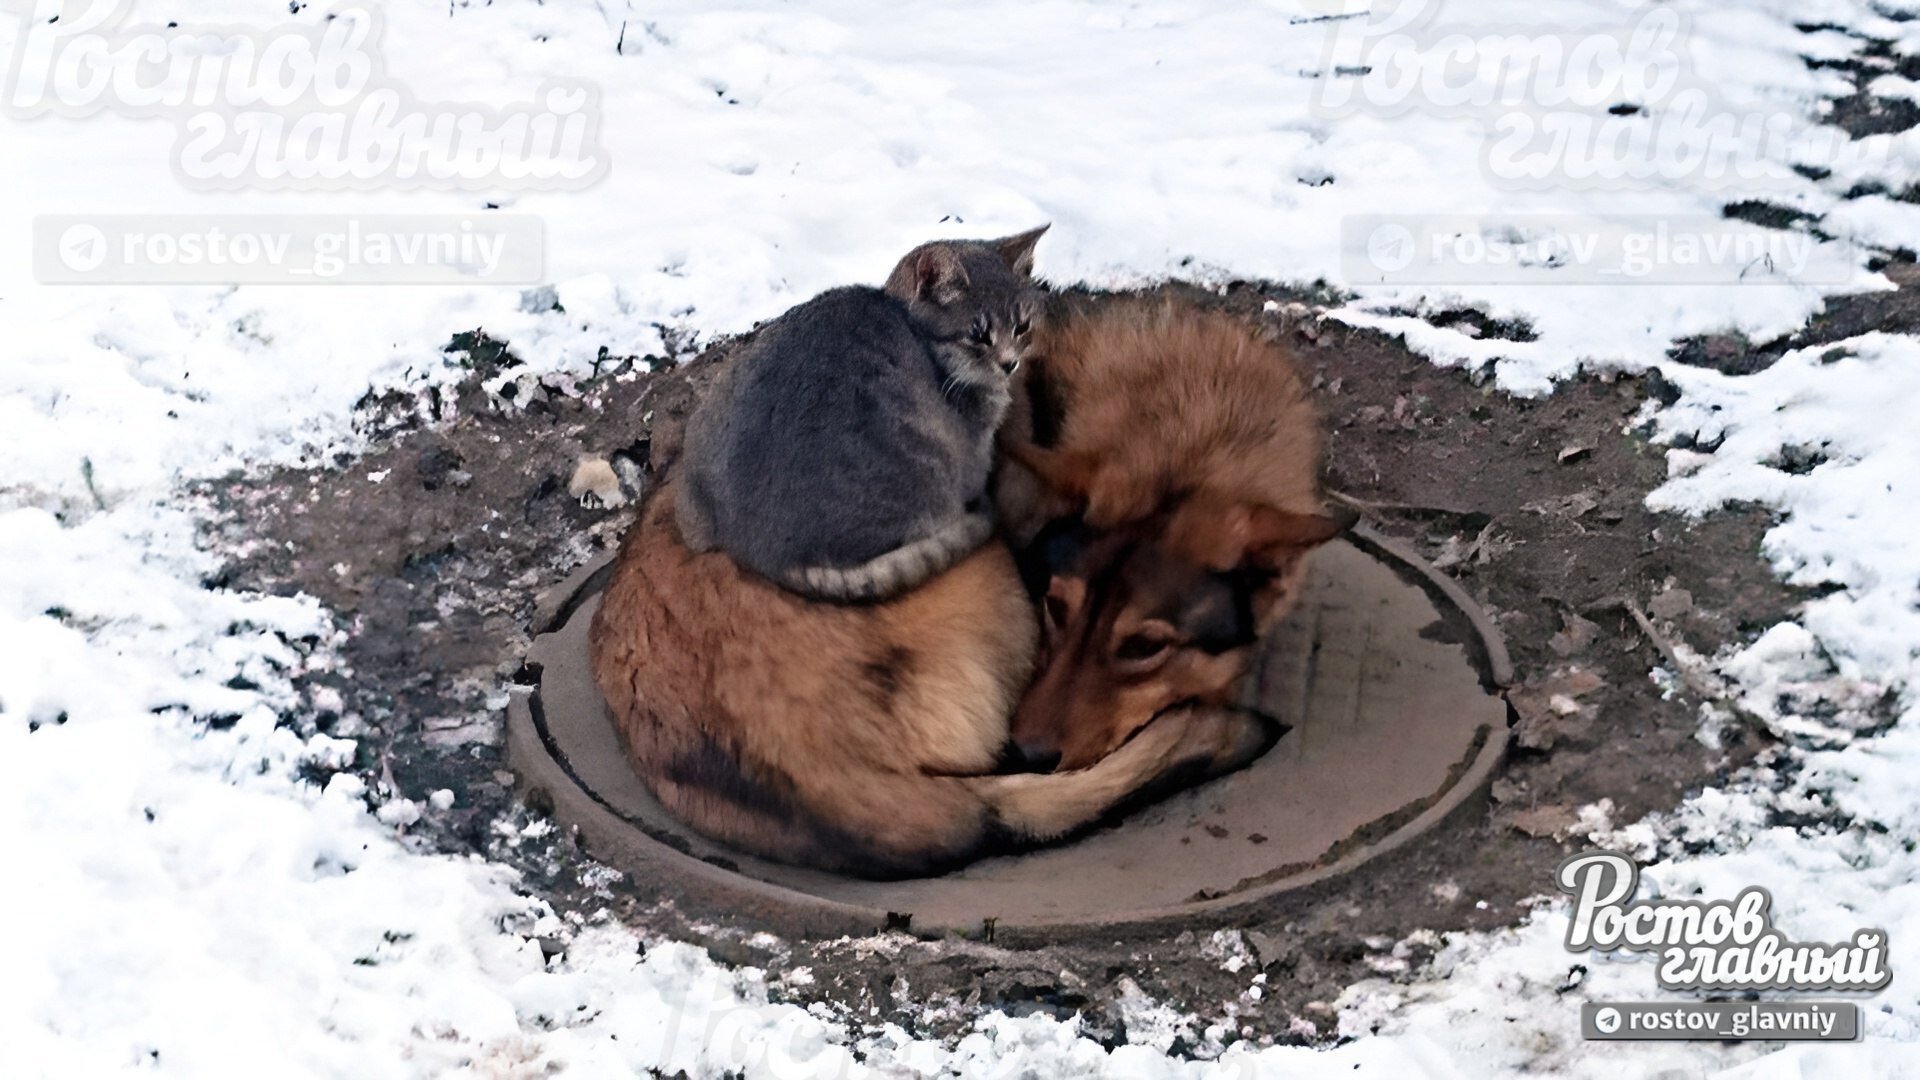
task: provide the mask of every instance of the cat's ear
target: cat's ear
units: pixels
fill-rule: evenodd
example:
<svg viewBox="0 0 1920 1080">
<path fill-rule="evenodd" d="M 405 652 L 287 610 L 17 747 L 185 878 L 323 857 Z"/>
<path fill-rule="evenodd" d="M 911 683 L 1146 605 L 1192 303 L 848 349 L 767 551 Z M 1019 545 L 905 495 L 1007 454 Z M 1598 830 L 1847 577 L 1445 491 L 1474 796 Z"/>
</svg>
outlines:
<svg viewBox="0 0 1920 1080">
<path fill-rule="evenodd" d="M 921 246 L 908 253 L 895 268 L 884 287 L 887 293 L 902 301 L 928 301 L 942 306 L 953 303 L 964 295 L 969 285 L 969 279 L 958 252 L 948 245 L 936 243 Z"/>
<path fill-rule="evenodd" d="M 1023 278 L 1031 277 L 1034 260 L 1034 251 L 1038 241 L 1051 228 L 1049 223 L 1029 231 L 989 242 L 1007 263 L 1015 274 Z"/>
</svg>

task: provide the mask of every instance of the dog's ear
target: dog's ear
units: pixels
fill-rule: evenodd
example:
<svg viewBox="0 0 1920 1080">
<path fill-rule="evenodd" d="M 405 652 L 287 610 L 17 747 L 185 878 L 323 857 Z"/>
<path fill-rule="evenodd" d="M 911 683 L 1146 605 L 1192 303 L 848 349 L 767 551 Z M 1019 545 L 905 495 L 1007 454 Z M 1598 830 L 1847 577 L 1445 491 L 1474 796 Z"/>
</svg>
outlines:
<svg viewBox="0 0 1920 1080">
<path fill-rule="evenodd" d="M 1056 494 L 1079 503 L 1084 503 L 1092 488 L 1098 469 L 1098 460 L 1091 455 L 1044 448 L 1028 443 L 1015 443 L 1006 447 L 1007 456 L 1034 474 L 1042 484 Z"/>
<path fill-rule="evenodd" d="M 1347 532 L 1356 522 L 1358 516 L 1344 506 L 1321 514 L 1303 514 L 1257 505 L 1246 510 L 1243 552 L 1248 562 L 1267 570 L 1282 571 L 1307 552 Z"/>
<path fill-rule="evenodd" d="M 1039 240 L 1050 228 L 1050 222 L 1026 232 L 988 242 L 1003 258 L 1016 275 L 1026 279 L 1031 276 L 1034 259 L 1034 250 Z"/>
<path fill-rule="evenodd" d="M 919 246 L 902 258 L 888 278 L 884 291 L 902 301 L 925 301 L 944 306 L 963 296 L 970 282 L 957 250 L 941 242 Z"/>
</svg>

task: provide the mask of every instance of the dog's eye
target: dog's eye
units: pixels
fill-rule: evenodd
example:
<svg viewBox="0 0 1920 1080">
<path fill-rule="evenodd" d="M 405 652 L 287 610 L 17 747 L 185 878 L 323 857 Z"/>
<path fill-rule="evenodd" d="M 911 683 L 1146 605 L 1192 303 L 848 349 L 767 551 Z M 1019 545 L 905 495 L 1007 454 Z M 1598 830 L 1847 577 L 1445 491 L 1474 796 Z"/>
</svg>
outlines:
<svg viewBox="0 0 1920 1080">
<path fill-rule="evenodd" d="M 1023 338 L 1027 336 L 1031 329 L 1031 322 L 1026 316 L 1022 315 L 1017 317 L 1014 327 L 1016 335 Z"/>
<path fill-rule="evenodd" d="M 1124 639 L 1115 651 L 1115 659 L 1122 662 L 1135 663 L 1152 659 L 1165 652 L 1172 645 L 1169 640 L 1160 636 L 1144 634 L 1134 634 Z"/>
<path fill-rule="evenodd" d="M 989 342 L 991 334 L 990 321 L 984 313 L 977 316 L 971 325 L 971 337 L 974 342 L 980 344 L 985 344 Z"/>
</svg>

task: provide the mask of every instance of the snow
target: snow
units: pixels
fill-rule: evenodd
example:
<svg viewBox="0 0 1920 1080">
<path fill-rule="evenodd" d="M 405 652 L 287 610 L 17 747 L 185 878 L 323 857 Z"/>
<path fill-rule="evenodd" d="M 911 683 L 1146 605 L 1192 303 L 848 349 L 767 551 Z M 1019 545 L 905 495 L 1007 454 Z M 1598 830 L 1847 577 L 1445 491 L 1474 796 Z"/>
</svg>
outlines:
<svg viewBox="0 0 1920 1080">
<path fill-rule="evenodd" d="M 1920 642 L 1920 551 L 1909 541 L 1920 430 L 1920 340 L 1882 333 L 1791 353 L 1765 372 L 1737 379 L 1665 361 L 1673 340 L 1726 331 L 1762 341 L 1800 328 L 1831 294 L 1890 286 L 1866 267 L 1871 246 L 1920 248 L 1920 207 L 1860 187 L 1902 192 L 1920 172 L 1920 130 L 1850 139 L 1818 120 L 1849 79 L 1801 59 L 1855 56 L 1867 35 L 1920 52 L 1914 4 L 1833 0 L 1647 5 L 1599 0 L 1382 6 L 1405 25 L 1331 16 L 1360 2 L 1148 0 L 1120 7 L 1070 0 L 901 6 L 851 0 L 814 4 L 459 1 L 380 8 L 383 75 L 427 100 L 515 108 L 557 80 L 595 88 L 606 179 L 566 190 L 258 185 L 214 193 L 175 164 L 178 117 L 115 111 L 8 119 L 0 290 L 0 811 L 11 883 L 0 891 L 0 923 L 13 929 L 0 1025 L 10 1076 L 256 1074 L 266 1061 L 292 1076 L 625 1074 L 641 1068 L 795 1076 L 908 1072 L 1159 1076 L 1699 1072 L 1744 1076 L 1896 1075 L 1920 1035 L 1920 1003 L 1899 992 L 1867 1000 L 1864 1045 L 1792 1048 L 1582 1044 L 1577 1003 L 1650 993 L 1641 965 L 1567 955 L 1555 906 L 1510 932 L 1451 936 L 1430 972 L 1348 991 L 1334 1050 L 1232 1048 L 1212 1064 L 1167 1059 L 1179 1015 L 1139 1001 L 1141 1043 L 1107 1052 L 1066 1022 L 990 1016 L 956 1046 L 854 1034 L 768 997 L 762 973 L 722 969 L 696 948 L 563 921 L 489 863 L 412 853 L 397 834 L 447 805 L 440 792 L 375 792 L 346 775 L 319 789 L 298 779 L 301 764 L 345 765 L 354 748 L 300 723 L 342 702 L 295 692 L 295 676 L 336 665 L 337 630 L 320 606 L 202 587 L 220 559 L 200 549 L 185 481 L 359 445 L 350 410 L 367 390 L 456 378 L 444 348 L 453 333 L 484 326 L 539 370 L 583 370 L 602 348 L 665 353 L 669 337 L 735 332 L 830 284 L 879 278 L 900 251 L 936 232 L 995 235 L 1052 220 L 1039 268 L 1050 279 L 1116 285 L 1168 276 L 1327 281 L 1348 291 L 1334 317 L 1398 333 L 1437 362 L 1487 369 L 1500 388 L 1535 395 L 1582 368 L 1660 369 L 1683 396 L 1649 417 L 1662 439 L 1688 435 L 1713 453 L 1677 450 L 1654 505 L 1695 514 L 1750 500 L 1778 512 L 1765 552 L 1788 581 L 1836 587 L 1752 643 L 1728 643 L 1713 667 L 1794 749 L 1663 817 L 1613 828 L 1595 811 L 1581 828 L 1653 860 L 1645 879 L 1671 896 L 1771 887 L 1779 924 L 1808 939 L 1884 927 L 1896 972 L 1919 969 L 1920 722 L 1911 688 Z M 487 200 L 544 223 L 550 291 L 507 286 L 45 286 L 32 277 L 35 214 L 477 214 Z M 1761 235 L 1719 208 L 1747 196 L 1802 210 L 1824 234 L 1803 277 L 1709 265 L 1689 283 L 1608 281 L 1580 264 L 1427 283 L 1386 281 L 1347 218 L 1488 219 L 1484 233 L 1629 238 L 1651 221 Z M 1662 10 L 1679 22 L 1653 53 L 1679 81 L 1642 101 L 1613 85 L 1568 111 L 1504 99 L 1475 80 L 1450 104 L 1393 90 L 1393 71 L 1446 75 L 1433 43 L 1514 34 L 1619 38 Z M 1698 102 L 1774 124 L 1778 137 L 1696 171 L 1647 146 L 1624 156 L 1517 157 L 1493 138 L 1502 124 L 1681 125 Z M 329 7 L 270 0 L 140 3 L 134 23 L 320 28 Z M 1416 314 L 1460 305 L 1528 325 L 1528 341 L 1435 327 Z M 1843 829 L 1769 827 L 1769 806 L 1825 817 Z M 1801 473 L 1779 468 L 1783 447 L 1818 447 L 1826 460 Z M 2 22 L 10 73 L 33 43 Z M 1911 97 L 1911 85 L 1881 74 L 1872 93 Z M 1577 990 L 1560 992 L 1575 961 L 1591 969 Z M 566 952 L 548 960 L 536 937 L 565 939 Z M 1378 75 L 1330 76 L 1360 62 Z"/>
<path fill-rule="evenodd" d="M 1920 612 L 1914 584 L 1920 581 L 1920 554 L 1908 537 L 1917 482 L 1911 465 L 1920 459 L 1920 428 L 1905 407 L 1920 401 L 1920 340 L 1877 333 L 1790 353 L 1766 370 L 1742 379 L 1702 378 L 1698 372 L 1673 372 L 1687 393 L 1656 420 L 1662 435 L 1689 434 L 1701 441 L 1723 440 L 1706 460 L 1659 489 L 1649 501 L 1654 507 L 1700 513 L 1739 499 L 1762 503 L 1787 516 L 1767 534 L 1764 550 L 1778 572 L 1793 585 L 1844 587 L 1806 605 L 1801 619 L 1847 679 L 1906 686 L 1920 671 Z M 1804 448 L 1825 458 L 1800 476 L 1773 464 L 1786 448 Z"/>
</svg>

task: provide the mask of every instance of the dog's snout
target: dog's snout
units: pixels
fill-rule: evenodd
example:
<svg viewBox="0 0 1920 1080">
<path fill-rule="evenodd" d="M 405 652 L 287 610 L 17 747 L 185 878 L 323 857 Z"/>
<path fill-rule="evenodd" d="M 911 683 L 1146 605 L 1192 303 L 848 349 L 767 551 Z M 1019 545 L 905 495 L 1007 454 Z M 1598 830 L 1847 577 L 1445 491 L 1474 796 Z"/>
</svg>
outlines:
<svg viewBox="0 0 1920 1080">
<path fill-rule="evenodd" d="M 1029 743 L 1010 739 L 1005 752 L 1008 767 L 1014 771 L 1045 773 L 1053 771 L 1061 761 L 1062 753 L 1058 747 Z"/>
<path fill-rule="evenodd" d="M 1006 374 L 1010 376 L 1017 372 L 1021 362 L 1018 359 L 1002 360 L 999 365 L 1002 371 Z"/>
</svg>

